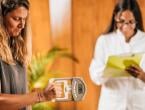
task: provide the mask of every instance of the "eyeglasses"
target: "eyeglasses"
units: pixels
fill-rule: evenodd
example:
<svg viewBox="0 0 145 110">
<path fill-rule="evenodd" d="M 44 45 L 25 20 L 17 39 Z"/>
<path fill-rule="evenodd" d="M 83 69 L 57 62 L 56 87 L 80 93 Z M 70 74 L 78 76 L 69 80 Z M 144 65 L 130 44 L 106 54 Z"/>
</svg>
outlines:
<svg viewBox="0 0 145 110">
<path fill-rule="evenodd" d="M 127 21 L 123 19 L 119 19 L 121 20 L 116 21 L 116 23 L 119 23 L 123 25 L 134 25 L 138 23 L 134 20 L 131 20 Z"/>
</svg>

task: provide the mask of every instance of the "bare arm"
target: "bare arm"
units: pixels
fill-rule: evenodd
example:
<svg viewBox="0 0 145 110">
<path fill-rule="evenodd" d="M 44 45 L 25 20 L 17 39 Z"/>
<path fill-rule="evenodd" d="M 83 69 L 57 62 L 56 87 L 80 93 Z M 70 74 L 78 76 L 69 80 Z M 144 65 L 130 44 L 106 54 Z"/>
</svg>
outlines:
<svg viewBox="0 0 145 110">
<path fill-rule="evenodd" d="M 17 110 L 19 109 L 27 106 L 30 105 L 41 102 L 48 101 L 55 97 L 55 95 L 54 86 L 52 85 L 48 85 L 47 89 L 43 90 L 44 91 L 37 90 L 34 92 L 22 95 L 4 94 L 0 94 L 0 110 Z"/>
<path fill-rule="evenodd" d="M 35 92 L 31 93 L 23 95 L 18 95 L 4 94 L 0 94 L 0 107 L 2 110 L 6 110 L 13 109 L 11 110 L 15 109 L 14 110 L 22 108 L 28 105 L 34 104 L 39 101 L 39 99 L 37 93 L 38 92 Z"/>
</svg>

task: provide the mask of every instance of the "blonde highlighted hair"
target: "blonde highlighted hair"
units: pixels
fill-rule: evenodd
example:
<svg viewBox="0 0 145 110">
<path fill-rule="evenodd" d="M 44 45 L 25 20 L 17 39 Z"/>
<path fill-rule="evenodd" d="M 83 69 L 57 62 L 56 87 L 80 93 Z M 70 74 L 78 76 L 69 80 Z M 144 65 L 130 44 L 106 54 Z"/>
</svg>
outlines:
<svg viewBox="0 0 145 110">
<path fill-rule="evenodd" d="M 9 35 L 7 34 L 5 29 L 3 25 L 1 23 L 0 30 L 0 56 L 1 60 L 2 60 L 9 64 L 15 64 L 15 61 L 21 62 L 20 63 L 25 65 L 28 64 L 31 58 L 31 32 L 28 28 L 24 28 L 23 33 L 22 35 L 15 37 L 9 37 Z"/>
<path fill-rule="evenodd" d="M 29 10 L 29 1 L 27 0 L 2 0 L 1 3 L 0 21 L 0 59 L 4 61 L 9 64 L 15 64 L 16 61 L 24 65 L 29 63 L 29 62 L 31 58 L 31 52 L 32 54 L 31 47 L 31 33 L 30 26 L 28 26 L 28 18 L 27 20 L 24 29 L 22 29 L 21 34 L 21 35 L 14 37 L 10 37 L 6 30 L 5 25 L 4 27 L 3 17 L 7 15 L 7 13 L 8 13 L 20 6 L 22 6 Z"/>
</svg>

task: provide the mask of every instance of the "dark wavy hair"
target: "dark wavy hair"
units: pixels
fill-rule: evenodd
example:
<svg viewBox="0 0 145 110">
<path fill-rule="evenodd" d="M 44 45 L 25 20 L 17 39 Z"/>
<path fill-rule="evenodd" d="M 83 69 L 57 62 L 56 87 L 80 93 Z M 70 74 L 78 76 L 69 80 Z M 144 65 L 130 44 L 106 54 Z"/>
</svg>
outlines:
<svg viewBox="0 0 145 110">
<path fill-rule="evenodd" d="M 1 40 L 0 47 L 1 47 L 0 50 L 0 58 L 6 62 L 6 63 L 11 64 L 15 62 L 16 61 L 17 61 L 22 64 L 28 63 L 27 62 L 28 53 L 27 40 L 28 39 L 27 32 L 27 20 L 25 26 L 22 30 L 20 35 L 16 37 L 10 37 L 9 39 L 9 35 L 6 32 L 4 22 L 4 18 L 3 20 L 3 24 L 0 25 L 4 25 L 0 27 L 0 42 Z M 27 0 L 2 0 L 1 5 L 1 15 L 3 19 L 7 14 L 21 6 L 27 8 L 25 9 L 29 10 L 29 1 Z"/>
<path fill-rule="evenodd" d="M 108 28 L 108 30 L 104 33 L 109 33 L 115 31 L 116 29 L 116 24 L 115 19 L 114 19 L 117 14 L 124 11 L 129 10 L 133 13 L 134 16 L 137 23 L 136 25 L 136 29 L 140 29 L 140 30 L 144 31 L 143 22 L 142 18 L 141 11 L 138 4 L 136 0 L 121 0 L 121 1 L 117 3 L 114 9 L 110 25 Z"/>
</svg>

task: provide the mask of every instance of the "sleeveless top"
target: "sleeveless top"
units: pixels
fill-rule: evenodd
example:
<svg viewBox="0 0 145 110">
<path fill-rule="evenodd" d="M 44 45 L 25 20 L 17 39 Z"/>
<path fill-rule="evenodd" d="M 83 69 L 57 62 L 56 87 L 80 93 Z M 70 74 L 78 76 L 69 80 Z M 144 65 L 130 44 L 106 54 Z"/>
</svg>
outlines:
<svg viewBox="0 0 145 110">
<path fill-rule="evenodd" d="M 13 94 L 25 94 L 26 92 L 26 70 L 24 66 L 17 62 L 15 65 L 11 65 L 4 62 L 5 61 L 0 60 L 0 93 Z M 23 109 L 19 109 L 22 110 L 28 110 L 25 108 L 21 108 Z"/>
</svg>

